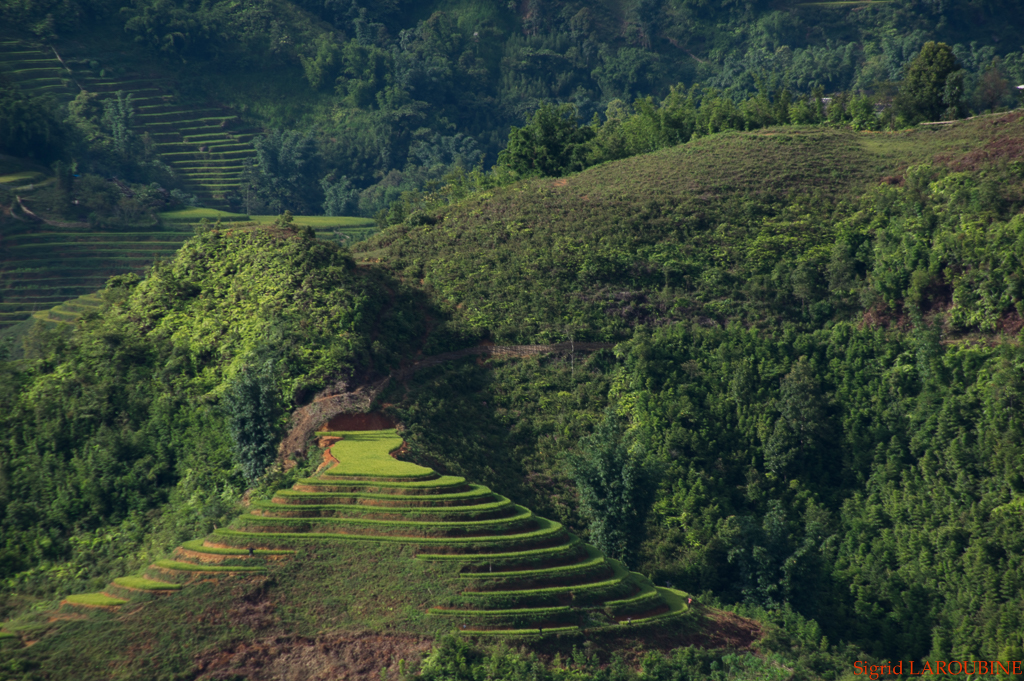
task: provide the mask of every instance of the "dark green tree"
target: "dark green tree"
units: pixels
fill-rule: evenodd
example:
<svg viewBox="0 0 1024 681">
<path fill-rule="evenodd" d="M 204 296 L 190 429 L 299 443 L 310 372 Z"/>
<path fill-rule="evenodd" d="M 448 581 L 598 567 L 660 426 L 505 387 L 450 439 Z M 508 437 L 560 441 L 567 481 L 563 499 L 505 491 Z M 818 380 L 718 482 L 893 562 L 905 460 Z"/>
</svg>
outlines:
<svg viewBox="0 0 1024 681">
<path fill-rule="evenodd" d="M 236 376 L 224 393 L 224 404 L 228 427 L 235 449 L 236 458 L 246 478 L 251 482 L 258 478 L 276 458 L 276 447 L 281 433 L 280 418 L 283 412 L 277 388 L 274 360 L 268 360 L 256 367 L 247 366 Z"/>
<path fill-rule="evenodd" d="M 287 131 L 273 131 L 254 140 L 256 156 L 247 168 L 248 189 L 252 200 L 261 202 L 269 212 L 279 214 L 289 209 L 296 214 L 315 215 L 323 201 L 319 179 L 322 175 L 316 141 L 311 132 Z"/>
<path fill-rule="evenodd" d="M 926 42 L 917 56 L 908 64 L 896 103 L 897 112 L 907 123 L 912 124 L 924 120 L 933 121 L 940 120 L 946 110 L 951 104 L 946 103 L 947 79 L 961 68 L 951 47 L 944 43 Z M 951 82 L 950 95 L 954 94 L 956 84 Z"/>
<path fill-rule="evenodd" d="M 358 191 L 347 177 L 343 176 L 337 180 L 333 173 L 321 179 L 320 185 L 325 197 L 323 209 L 325 215 L 334 216 L 341 216 L 352 215 L 357 209 Z"/>
<path fill-rule="evenodd" d="M 642 538 L 645 519 L 656 492 L 658 469 L 646 454 L 646 448 L 635 438 L 624 435 L 621 420 L 610 408 L 593 434 L 580 440 L 579 451 L 569 457 L 570 473 L 576 485 L 583 514 L 589 521 L 589 539 L 594 545 L 606 554 L 632 564 Z"/>
<path fill-rule="evenodd" d="M 596 134 L 591 127 L 580 124 L 575 107 L 570 104 L 552 105 L 543 103 L 522 128 L 513 127 L 510 132 L 507 146 L 499 155 L 499 165 L 510 168 L 522 175 L 558 176 L 581 170 L 585 167 L 588 150 L 588 143 Z"/>
<path fill-rule="evenodd" d="M 118 91 L 116 100 L 112 99 L 104 100 L 103 105 L 104 111 L 103 122 L 110 131 L 110 135 L 113 142 L 114 151 L 123 159 L 127 160 L 131 154 L 134 144 L 134 134 L 131 128 L 135 115 L 132 93 L 126 94 L 122 91 Z"/>
<path fill-rule="evenodd" d="M 823 456 L 829 427 L 827 402 L 812 366 L 806 357 L 801 357 L 782 380 L 778 404 L 779 416 L 764 449 L 765 467 L 769 472 L 785 477 L 789 468 L 803 469 L 816 457 Z"/>
</svg>

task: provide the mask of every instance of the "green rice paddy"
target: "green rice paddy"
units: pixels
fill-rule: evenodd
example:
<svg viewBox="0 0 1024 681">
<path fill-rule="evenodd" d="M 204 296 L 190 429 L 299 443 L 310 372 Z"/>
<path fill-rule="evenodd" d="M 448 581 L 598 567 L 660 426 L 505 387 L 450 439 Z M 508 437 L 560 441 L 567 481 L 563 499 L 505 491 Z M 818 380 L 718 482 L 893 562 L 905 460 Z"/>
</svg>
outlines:
<svg viewBox="0 0 1024 681">
<path fill-rule="evenodd" d="M 194 539 L 181 544 L 182 548 L 187 550 L 214 555 L 229 556 L 247 556 L 249 552 L 245 549 L 204 546 L 204 539 Z M 293 550 L 275 550 L 255 549 L 254 554 L 260 556 L 294 555 L 297 552 Z"/>
<path fill-rule="evenodd" d="M 294 224 L 313 227 L 373 227 L 375 223 L 372 218 L 341 216 L 293 216 Z M 265 215 L 252 215 L 249 220 L 262 224 L 273 224 L 280 216 Z"/>
<path fill-rule="evenodd" d="M 43 173 L 32 171 L 24 171 L 15 173 L 0 175 L 0 184 L 11 184 L 32 183 L 46 179 Z"/>
<path fill-rule="evenodd" d="M 298 500 L 313 499 L 343 499 L 390 500 L 396 503 L 407 504 L 433 503 L 448 501 L 467 501 L 485 498 L 493 498 L 497 496 L 486 487 L 479 485 L 467 485 L 469 490 L 462 492 L 421 495 L 414 498 L 400 498 L 396 500 L 396 494 L 356 492 L 309 492 L 290 489 L 275 492 L 275 498 L 287 499 L 286 503 L 294 503 Z M 337 484 L 336 480 L 329 484 Z"/>
<path fill-rule="evenodd" d="M 345 432 L 330 452 L 340 463 L 316 477 L 300 480 L 295 489 L 278 491 L 271 501 L 253 501 L 248 512 L 205 538 L 185 542 L 174 559 L 157 559 L 146 573 L 184 582 L 179 584 L 138 576 L 116 578 L 109 589 L 114 593 L 154 604 L 144 593 L 190 590 L 201 584 L 218 584 L 216 580 L 194 578 L 199 575 L 272 576 L 296 559 L 311 567 L 316 556 L 356 551 L 401 552 L 404 569 L 435 570 L 447 575 L 443 591 L 449 595 L 424 602 L 418 614 L 440 631 L 451 622 L 466 636 L 531 637 L 565 634 L 615 625 L 618 619 L 650 624 L 681 613 L 685 607 L 679 593 L 656 589 L 646 578 L 603 556 L 594 548 L 582 544 L 558 523 L 541 517 L 480 485 L 469 486 L 462 477 L 438 476 L 433 470 L 389 456 L 403 442 L 394 430 Z M 126 599 L 107 601 L 95 593 L 71 597 L 68 602 L 123 603 Z M 301 488 L 318 485 L 356 488 L 354 492 L 308 492 Z M 231 564 L 203 561 L 202 553 Z M 350 503 L 315 503 L 342 498 Z M 452 493 L 452 487 L 470 489 Z M 416 549 L 431 551 L 416 556 Z"/>
<path fill-rule="evenodd" d="M 180 223 L 189 223 L 198 222 L 204 219 L 215 221 L 219 219 L 223 221 L 247 221 L 249 216 L 210 208 L 195 207 L 178 210 L 163 212 L 158 214 L 159 219 L 165 222 Z"/>
<path fill-rule="evenodd" d="M 433 470 L 407 462 L 400 461 L 390 456 L 390 452 L 397 450 L 402 444 L 402 438 L 393 430 L 342 432 L 343 439 L 331 446 L 330 451 L 338 463 L 327 471 L 328 476 L 344 476 L 364 478 L 406 478 L 411 479 L 431 477 L 437 477 Z"/>
<path fill-rule="evenodd" d="M 77 594 L 68 596 L 65 600 L 69 604 L 93 607 L 114 607 L 119 606 L 127 602 L 128 600 L 111 596 L 101 592 Z"/>
<path fill-rule="evenodd" d="M 169 590 L 180 590 L 182 585 L 139 577 L 128 576 L 117 578 L 113 582 L 114 585 L 131 590 L 154 591 Z"/>
<path fill-rule="evenodd" d="M 314 486 L 328 486 L 355 490 L 360 489 L 391 488 L 409 490 L 411 494 L 420 489 L 423 493 L 430 493 L 434 489 L 463 487 L 466 483 L 465 478 L 456 476 L 441 476 L 434 479 L 422 481 L 414 480 L 409 482 L 388 480 L 347 480 L 343 478 L 309 478 L 301 479 L 298 484 Z"/>
<path fill-rule="evenodd" d="M 180 561 L 168 560 L 157 560 L 152 565 L 169 570 L 188 572 L 220 572 L 224 573 L 237 572 L 250 572 L 255 573 L 266 572 L 266 568 L 259 566 L 231 566 L 188 563 Z"/>
</svg>

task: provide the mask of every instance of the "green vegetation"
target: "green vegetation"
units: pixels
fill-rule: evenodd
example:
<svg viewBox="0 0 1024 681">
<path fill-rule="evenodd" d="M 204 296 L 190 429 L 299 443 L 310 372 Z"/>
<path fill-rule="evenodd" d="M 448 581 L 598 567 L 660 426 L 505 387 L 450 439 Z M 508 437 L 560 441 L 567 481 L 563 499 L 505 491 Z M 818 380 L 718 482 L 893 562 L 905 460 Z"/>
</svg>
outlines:
<svg viewBox="0 0 1024 681">
<path fill-rule="evenodd" d="M 134 600 L 154 617 L 160 617 L 162 600 L 181 601 L 177 613 L 164 622 L 162 637 L 171 636 L 191 619 L 196 597 L 212 604 L 230 594 L 247 600 L 286 597 L 288 626 L 301 631 L 322 621 L 322 611 L 336 611 L 337 575 L 330 569 L 335 562 L 348 563 L 344 575 L 345 589 L 370 588 L 384 596 L 388 611 L 387 626 L 405 632 L 439 634 L 453 618 L 464 635 L 498 636 L 503 627 L 512 639 L 527 632 L 530 637 L 555 637 L 579 631 L 607 629 L 619 612 L 680 612 L 677 601 L 665 602 L 646 580 L 615 563 L 607 580 L 580 579 L 585 573 L 566 573 L 569 583 L 558 587 L 516 588 L 523 570 L 509 570 L 505 582 L 513 587 L 495 591 L 462 591 L 457 565 L 442 564 L 431 569 L 400 547 L 424 543 L 417 537 L 394 537 L 381 533 L 390 523 L 376 522 L 365 535 L 335 535 L 333 546 L 315 542 L 326 535 L 312 531 L 283 533 L 216 530 L 206 541 L 246 540 L 248 548 L 234 551 L 208 552 L 202 540 L 187 541 L 177 554 L 180 559 L 198 552 L 227 559 L 257 561 L 246 565 L 161 559 L 154 562 L 143 577 L 119 577 L 107 589 L 126 598 L 95 594 L 70 595 L 64 602 L 76 605 L 118 605 Z M 448 537 L 442 540 L 466 566 L 481 557 L 469 551 L 480 546 L 495 552 L 508 547 L 502 558 L 508 566 L 529 566 L 534 556 L 513 550 L 523 539 L 541 535 L 576 550 L 578 541 L 563 533 L 559 524 L 535 517 L 526 508 L 504 505 L 504 521 L 525 524 L 520 534 L 471 537 L 468 546 Z M 402 442 L 393 431 L 346 432 L 348 460 L 355 475 L 367 476 Z M 89 622 L 105 633 L 105 641 L 93 643 L 90 655 L 116 644 L 128 632 L 137 638 L 146 627 L 120 618 L 114 622 Z M 272 551 L 254 550 L 252 543 L 274 546 L 275 551 L 299 539 L 308 540 L 284 562 L 269 560 Z M 304 581 L 306 588 L 321 582 L 335 586 L 314 603 L 286 585 Z M 52 656 L 83 634 L 65 630 L 50 638 L 47 656 Z M 447 530 L 453 526 L 474 530 L 482 523 L 465 519 L 457 522 L 405 523 Z M 34 614 L 25 613 L 17 624 L 26 628 L 40 625 Z M 232 579 L 232 589 L 210 590 L 220 576 Z M 596 552 L 591 548 L 574 556 L 589 567 Z M 373 555 L 361 550 L 353 540 L 374 541 Z M 366 627 L 365 606 L 350 626 Z M 245 528 L 246 516 L 234 519 L 231 528 Z M 150 575 L 170 576 L 181 584 L 155 579 Z M 81 674 L 95 662 L 79 661 Z M 417 597 L 402 592 L 412 587 L 421 589 Z M 346 523 L 371 522 L 361 518 L 345 518 Z M 639 591 L 637 599 L 613 600 Z M 191 638 L 184 646 L 206 645 Z M 405 496 L 395 491 L 392 495 L 397 503 Z M 443 494 L 446 487 L 439 487 L 431 490 Z M 295 507 L 278 503 L 280 509 Z M 391 548 L 377 542 L 391 542 Z"/>
<path fill-rule="evenodd" d="M 174 571 L 195 572 L 266 572 L 266 568 L 262 567 L 246 566 L 211 565 L 190 563 L 168 560 L 158 560 L 153 563 L 154 566 L 165 569 Z"/>
<path fill-rule="evenodd" d="M 582 562 L 545 568 L 524 570 L 501 570 L 496 573 L 492 571 L 463 573 L 459 576 L 464 579 L 485 580 L 534 579 L 548 581 L 557 580 L 577 576 L 581 573 L 596 572 L 607 565 L 605 560 L 595 548 L 588 547 L 589 554 L 594 557 Z"/>
<path fill-rule="evenodd" d="M 472 519 L 489 516 L 509 510 L 512 505 L 511 501 L 504 498 L 500 501 L 477 505 L 435 506 L 416 505 L 419 499 L 410 499 L 412 506 L 393 506 L 346 504 L 312 504 L 281 501 L 284 497 L 278 494 L 273 501 L 256 501 L 252 505 L 264 514 L 284 516 L 304 516 L 328 514 L 342 514 L 346 516 L 359 515 L 407 515 L 439 518 L 444 517 Z M 299 498 L 299 502 L 307 500 Z"/>
<path fill-rule="evenodd" d="M 506 566 L 510 563 L 518 563 L 534 560 L 538 561 L 575 558 L 582 553 L 580 546 L 575 541 L 564 544 L 536 549 L 495 553 L 477 552 L 468 557 L 463 555 L 420 553 L 415 556 L 419 559 L 434 561 L 469 560 L 478 564 L 495 564 Z"/>
<path fill-rule="evenodd" d="M 268 512 L 265 507 L 257 513 L 243 515 L 236 519 L 239 525 L 251 524 L 272 527 L 277 524 L 284 526 L 299 525 L 334 527 L 350 524 L 356 526 L 365 524 L 383 528 L 398 528 L 412 530 L 428 528 L 441 530 L 463 528 L 471 532 L 482 530 L 498 532 L 515 529 L 520 526 L 527 525 L 533 514 L 526 508 L 512 505 L 507 510 L 512 512 L 498 518 L 478 519 L 462 518 L 452 521 L 434 518 L 424 521 L 407 519 L 395 520 L 388 520 L 360 517 L 325 515 L 323 510 L 313 510 L 317 513 L 316 520 L 305 517 L 281 517 L 272 511 Z M 281 512 L 295 512 L 290 505 Z"/>
<path fill-rule="evenodd" d="M 282 434 L 283 409 L 278 391 L 277 367 L 274 360 L 259 358 L 257 366 L 243 365 L 224 390 L 224 406 L 229 433 L 233 441 L 237 464 L 250 483 L 261 477 L 277 456 L 276 446 Z"/>
<path fill-rule="evenodd" d="M 156 555 L 233 518 L 246 483 L 218 400 L 247 364 L 273 362 L 280 368 L 274 384 L 283 408 L 313 393 L 345 366 L 375 356 L 384 368 L 393 354 L 420 334 L 407 302 L 388 303 L 387 291 L 401 292 L 401 286 L 375 272 L 358 270 L 338 248 L 285 228 L 278 230 L 209 231 L 187 242 L 175 259 L 161 262 L 143 282 L 130 275 L 113 278 L 101 294 L 108 305 L 101 316 L 85 316 L 85 324 L 69 330 L 38 328 L 30 338 L 29 361 L 4 366 L 2 470 L 23 472 L 5 477 L 0 492 L 4 541 L 0 566 L 8 588 L 41 592 L 87 590 L 92 580 L 142 567 L 138 552 L 151 541 Z M 367 340 L 375 327 L 386 341 L 371 347 Z M 177 511 L 147 516 L 170 500 Z M 290 472 L 293 481 L 312 471 L 301 465 Z M 51 538 L 44 545 L 30 539 L 41 532 Z M 75 570 L 57 566 L 67 560 L 78 561 Z M 84 496 L 64 494 L 67 488 L 79 489 Z M 226 297 L 224 284 L 235 288 Z"/>
<path fill-rule="evenodd" d="M 427 468 L 392 458 L 389 454 L 401 447 L 402 438 L 392 431 L 342 432 L 343 440 L 333 445 L 329 451 L 339 463 L 327 470 L 328 476 L 343 476 L 360 479 L 367 478 L 406 478 L 411 479 L 433 477 L 433 471 Z"/>
<path fill-rule="evenodd" d="M 201 553 L 223 556 L 243 556 L 248 555 L 248 551 L 244 549 L 236 549 L 212 546 L 206 546 L 203 539 L 194 539 L 182 543 L 181 545 L 184 549 Z M 289 550 L 274 550 L 256 549 L 254 554 L 263 556 L 278 555 L 290 555 L 295 554 L 295 551 Z"/>
<path fill-rule="evenodd" d="M 162 212 L 158 216 L 162 221 L 169 222 L 188 222 L 186 223 L 198 222 L 204 219 L 212 221 L 219 220 L 223 222 L 242 221 L 247 221 L 251 218 L 245 215 L 219 210 L 207 208 L 192 207 L 178 210 Z"/>
<path fill-rule="evenodd" d="M 73 605 L 81 605 L 89 607 L 116 607 L 124 604 L 128 600 L 108 595 L 104 593 L 85 593 L 69 595 L 64 601 Z"/>
<path fill-rule="evenodd" d="M 30 171 L 11 173 L 0 176 L 0 184 L 26 184 L 38 182 L 45 179 L 46 176 L 43 173 Z"/>
<path fill-rule="evenodd" d="M 711 4 L 694 2 L 360 3 L 107 3 L 77 2 L 8 4 L 0 12 L 12 37 L 0 41 L 1 152 L 0 225 L 3 241 L 0 322 L 17 341 L 0 347 L 0 613 L 30 646 L 2 651 L 0 676 L 149 678 L 256 674 L 233 652 L 261 639 L 347 650 L 335 636 L 371 631 L 424 640 L 465 624 L 465 635 L 521 637 L 546 655 L 443 638 L 415 672 L 428 679 L 840 679 L 856 660 L 1021 658 L 1021 366 L 1024 124 L 1013 87 L 1024 80 L 1019 2 Z M 406 440 L 401 462 L 382 454 L 317 475 L 317 449 L 277 451 L 291 410 L 337 392 L 328 400 L 387 410 Z M 763 626 L 731 654 L 689 648 L 630 653 L 658 626 L 703 642 L 704 608 L 725 603 Z M 175 593 L 152 598 L 113 582 L 134 607 L 54 613 L 61 596 L 144 570 L 182 582 Z M 542 356 L 480 355 L 407 369 L 419 360 L 491 340 L 499 344 L 570 342 L 570 349 Z M 615 349 L 576 349 L 584 341 L 616 342 Z"/>
<path fill-rule="evenodd" d="M 520 547 L 559 539 L 565 534 L 561 524 L 538 517 L 534 522 L 538 529 L 514 534 L 505 534 L 470 536 L 431 536 L 347 533 L 338 531 L 325 531 L 317 532 L 310 529 L 318 526 L 303 519 L 242 517 L 239 526 L 246 529 L 239 530 L 219 529 L 214 531 L 214 536 L 225 541 L 278 541 L 303 543 L 307 540 L 334 540 L 401 542 L 419 545 L 468 547 L 479 552 L 488 547 L 512 547 L 513 551 Z M 412 523 L 392 521 L 377 521 L 381 527 L 399 528 Z M 307 525 L 290 532 L 278 532 L 277 527 L 298 524 L 303 521 Z M 356 523 L 357 519 L 347 519 L 347 522 Z M 424 523 L 424 525 L 436 525 L 437 523 Z"/>
<path fill-rule="evenodd" d="M 84 223 L 65 226 L 37 225 L 18 222 L 4 226 L 5 247 L 0 257 L 0 264 L 8 273 L 0 283 L 0 329 L 20 340 L 27 335 L 37 318 L 50 323 L 73 322 L 85 312 L 94 311 L 102 301 L 97 294 L 110 276 L 131 273 L 140 273 L 157 258 L 172 256 L 192 232 L 164 231 L 152 228 L 112 233 L 97 232 Z M 0 187 L 0 200 L 7 196 L 12 203 L 13 196 Z M 20 328 L 11 328 L 21 322 Z"/>
<path fill-rule="evenodd" d="M 430 220 L 445 227 L 409 222 L 393 228 L 354 249 L 363 257 L 379 259 L 395 272 L 422 278 L 467 333 L 487 331 L 504 342 L 622 339 L 642 324 L 697 318 L 723 325 L 734 319 L 764 327 L 790 321 L 809 329 L 851 314 L 860 302 L 852 294 L 834 295 L 828 279 L 833 245 L 840 240 L 850 248 L 871 248 L 873 243 L 851 233 L 857 208 L 879 205 L 886 192 L 908 196 L 896 188 L 863 194 L 881 178 L 898 173 L 900 164 L 920 164 L 924 185 L 950 173 L 949 166 L 973 162 L 962 151 L 977 145 L 1012 146 L 1020 131 L 1020 117 L 1013 115 L 1007 127 L 993 120 L 970 121 L 944 131 L 918 130 L 880 135 L 808 128 L 759 134 L 723 134 L 615 164 L 602 165 L 556 183 L 540 179 L 486 192 L 449 209 L 439 209 Z M 1010 221 L 1015 197 L 1009 188 L 998 197 L 1000 224 Z M 975 193 L 996 180 L 991 174 L 969 180 Z M 865 267 L 871 255 L 865 252 L 854 266 L 852 250 L 845 260 L 853 267 Z M 1000 175 L 1016 183 L 1016 167 L 1005 166 Z M 934 168 L 923 163 L 937 157 L 945 160 Z"/>
<path fill-rule="evenodd" d="M 182 588 L 181 585 L 172 583 L 159 581 L 141 577 L 119 577 L 114 580 L 113 584 L 120 587 L 131 590 L 152 591 L 177 590 Z"/>
<path fill-rule="evenodd" d="M 455 488 L 460 489 L 466 486 L 466 479 L 458 476 L 442 476 L 428 480 L 397 481 L 383 480 L 367 480 L 367 481 L 325 478 L 308 478 L 299 480 L 300 484 L 311 487 L 324 486 L 356 492 L 392 488 L 404 490 L 410 494 L 425 493 L 436 488 Z M 407 468 L 399 468 L 398 470 L 411 470 Z"/>
<path fill-rule="evenodd" d="M 360 492 L 312 492 L 287 489 L 276 492 L 275 497 L 284 500 L 284 503 L 301 503 L 305 502 L 326 503 L 343 503 L 347 500 L 357 501 L 366 500 L 372 502 L 390 500 L 395 500 L 395 496 L 391 494 L 383 494 Z M 413 497 L 409 496 L 401 498 L 401 504 L 406 505 L 433 505 L 439 502 L 441 506 L 448 502 L 464 502 L 471 504 L 484 499 L 491 499 L 496 496 L 486 487 L 480 485 L 466 484 L 467 491 L 452 493 L 432 493 L 428 496 Z M 302 480 L 303 484 L 316 485 L 318 478 Z"/>
<path fill-rule="evenodd" d="M 304 215 L 296 215 L 293 220 L 297 226 L 308 226 L 316 228 L 337 227 L 351 228 L 356 227 L 368 228 L 374 225 L 373 219 L 358 217 L 332 216 Z M 272 224 L 280 217 L 276 215 L 253 215 L 249 219 L 260 224 Z"/>
<path fill-rule="evenodd" d="M 510 623 L 528 619 L 546 619 L 555 617 L 559 615 L 567 615 L 572 611 L 566 605 L 557 607 L 486 610 L 476 610 L 470 611 L 463 609 L 432 609 L 428 611 L 429 615 L 457 618 L 465 618 L 470 615 L 475 619 L 508 621 Z"/>
</svg>

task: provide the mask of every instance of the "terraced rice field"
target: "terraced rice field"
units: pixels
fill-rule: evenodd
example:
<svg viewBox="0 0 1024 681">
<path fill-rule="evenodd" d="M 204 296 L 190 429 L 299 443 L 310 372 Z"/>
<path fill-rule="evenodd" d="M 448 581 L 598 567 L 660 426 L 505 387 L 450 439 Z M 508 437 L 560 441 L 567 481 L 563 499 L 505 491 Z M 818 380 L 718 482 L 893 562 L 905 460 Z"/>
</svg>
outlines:
<svg viewBox="0 0 1024 681">
<path fill-rule="evenodd" d="M 69 101 L 75 97 L 79 90 L 76 86 L 69 70 L 62 65 L 52 48 L 19 40 L 7 39 L 0 39 L 0 71 L 23 91 L 33 95 L 48 95 L 60 101 Z"/>
<path fill-rule="evenodd" d="M 273 570 L 272 561 L 325 542 L 370 542 L 416 546 L 415 560 L 458 562 L 456 599 L 432 604 L 426 615 L 446 622 L 469 636 L 533 637 L 629 626 L 663 625 L 687 612 L 684 593 L 656 587 L 646 579 L 580 541 L 556 523 L 541 517 L 482 486 L 389 456 L 403 444 L 394 430 L 342 433 L 343 439 L 330 447 L 330 454 L 337 463 L 318 476 L 301 480 L 289 490 L 281 490 L 269 502 L 256 502 L 230 526 L 179 547 L 174 560 L 157 560 L 142 577 L 117 579 L 103 594 L 128 599 L 150 594 L 167 594 L 198 575 L 236 576 Z"/>
<path fill-rule="evenodd" d="M 187 192 L 195 194 L 206 206 L 225 208 L 241 200 L 238 191 L 242 182 L 246 160 L 256 155 L 251 142 L 260 131 L 242 122 L 234 111 L 220 106 L 195 106 L 181 103 L 171 94 L 166 82 L 149 75 L 105 69 L 89 55 L 59 54 L 52 47 L 13 39 L 0 40 L 0 71 L 28 93 L 51 96 L 60 101 L 69 101 L 83 91 L 97 93 L 99 101 L 116 97 L 118 92 L 131 95 L 135 113 L 134 130 L 138 135 L 148 135 L 161 159 L 171 167 Z"/>
<path fill-rule="evenodd" d="M 192 231 L 149 231 L 106 233 L 92 231 L 87 228 L 64 229 L 27 225 L 20 232 L 13 232 L 10 223 L 0 238 L 0 331 L 33 317 L 53 322 L 72 322 L 83 313 L 99 306 L 101 302 L 96 294 L 110 276 L 130 272 L 141 273 L 158 258 L 172 258 L 184 240 L 192 236 Z"/>
</svg>

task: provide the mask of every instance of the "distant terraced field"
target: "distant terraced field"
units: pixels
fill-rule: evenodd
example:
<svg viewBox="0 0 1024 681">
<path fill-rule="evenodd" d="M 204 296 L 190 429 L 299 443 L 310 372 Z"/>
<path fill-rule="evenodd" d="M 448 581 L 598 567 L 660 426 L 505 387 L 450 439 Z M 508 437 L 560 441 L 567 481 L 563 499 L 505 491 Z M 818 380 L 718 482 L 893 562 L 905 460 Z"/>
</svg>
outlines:
<svg viewBox="0 0 1024 681">
<path fill-rule="evenodd" d="M 70 101 L 78 92 L 70 73 L 60 62 L 52 49 L 41 45 L 31 44 L 18 40 L 0 39 L 0 72 L 24 91 L 33 95 L 48 95 L 62 101 Z"/>
<path fill-rule="evenodd" d="M 33 318 L 51 322 L 70 322 L 77 318 L 110 276 L 128 272 L 141 273 L 158 258 L 171 257 L 202 219 L 272 224 L 278 216 L 249 216 L 230 212 L 230 197 L 241 185 L 245 162 L 255 154 L 251 142 L 258 131 L 243 125 L 233 111 L 219 106 L 190 107 L 175 100 L 165 80 L 107 67 L 86 55 L 64 53 L 47 46 L 9 38 L 0 40 L 0 72 L 29 94 L 49 96 L 60 102 L 69 102 L 82 91 L 96 93 L 101 102 L 120 93 L 133 95 L 136 134 L 150 136 L 162 160 L 172 168 L 185 190 L 198 196 L 206 206 L 161 214 L 162 227 L 140 227 L 137 231 L 109 233 L 95 231 L 81 224 L 55 221 L 50 225 L 0 219 L 0 331 Z M 45 189 L 54 182 L 45 167 L 6 157 L 0 168 L 0 196 L 8 207 L 19 196 Z M 373 231 L 373 221 L 365 218 L 296 216 L 295 225 L 314 227 L 319 238 L 345 245 L 367 238 Z"/>
<path fill-rule="evenodd" d="M 4 329 L 34 316 L 49 321 L 72 321 L 80 311 L 74 308 L 50 310 L 66 301 L 97 292 L 110 276 L 130 272 L 141 272 L 158 258 L 171 258 L 184 240 L 192 235 L 192 231 L 155 230 L 132 232 L 103 233 L 84 228 L 60 229 L 7 223 L 0 239 L 0 329 Z M 24 231 L 13 231 L 20 226 Z"/>
<path fill-rule="evenodd" d="M 241 186 L 246 160 L 256 155 L 251 142 L 260 130 L 241 122 L 235 111 L 216 105 L 193 106 L 181 103 L 171 93 L 165 80 L 129 72 L 114 74 L 88 55 L 59 54 L 53 48 L 18 40 L 0 40 L 0 71 L 27 92 L 38 95 L 46 94 L 60 101 L 69 101 L 82 91 L 97 93 L 99 100 L 115 97 L 118 92 L 131 95 L 135 113 L 134 130 L 139 135 L 149 134 L 159 156 L 174 172 L 185 190 L 195 195 L 207 206 L 228 209 Z"/>
</svg>

